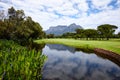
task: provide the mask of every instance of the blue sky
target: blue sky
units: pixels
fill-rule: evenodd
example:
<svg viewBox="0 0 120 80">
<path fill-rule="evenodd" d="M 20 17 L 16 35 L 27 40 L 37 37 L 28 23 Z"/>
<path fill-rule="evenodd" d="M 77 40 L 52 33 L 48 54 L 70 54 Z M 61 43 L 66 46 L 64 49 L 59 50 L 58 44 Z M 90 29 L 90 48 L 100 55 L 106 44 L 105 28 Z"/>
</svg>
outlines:
<svg viewBox="0 0 120 80">
<path fill-rule="evenodd" d="M 34 20 L 40 23 L 44 30 L 48 29 L 50 26 L 63 25 L 68 25 L 72 23 L 75 23 L 80 25 L 84 28 L 97 28 L 98 25 L 105 24 L 112 24 L 117 26 L 120 27 L 120 0 L 0 0 L 0 10 L 6 10 L 12 6 L 16 9 L 23 9 L 26 15 L 27 16 L 31 16 L 33 19 Z M 120 29 L 117 30 L 120 31 Z"/>
</svg>

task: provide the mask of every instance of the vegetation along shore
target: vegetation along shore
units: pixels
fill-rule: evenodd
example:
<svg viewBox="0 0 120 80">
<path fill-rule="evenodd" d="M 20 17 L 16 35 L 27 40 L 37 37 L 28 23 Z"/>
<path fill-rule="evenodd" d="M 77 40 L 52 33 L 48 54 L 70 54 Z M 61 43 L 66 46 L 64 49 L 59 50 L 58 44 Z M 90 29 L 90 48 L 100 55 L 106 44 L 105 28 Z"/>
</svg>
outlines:
<svg viewBox="0 0 120 80">
<path fill-rule="evenodd" d="M 39 39 L 43 37 L 44 33 L 42 30 L 42 28 L 39 23 L 36 22 L 32 20 L 33 19 L 29 16 L 25 16 L 25 14 L 23 10 L 16 10 L 12 7 L 8 9 L 8 12 L 6 17 L 4 11 L 1 11 L 0 14 L 0 80 L 40 80 L 42 77 L 41 70 L 43 66 L 45 59 L 46 61 L 46 56 L 42 54 L 42 52 L 40 48 L 42 48 L 45 46 L 43 45 L 38 45 L 34 43 L 33 44 L 33 39 L 35 39 L 39 38 Z M 40 49 L 39 51 L 37 50 Z"/>
</svg>

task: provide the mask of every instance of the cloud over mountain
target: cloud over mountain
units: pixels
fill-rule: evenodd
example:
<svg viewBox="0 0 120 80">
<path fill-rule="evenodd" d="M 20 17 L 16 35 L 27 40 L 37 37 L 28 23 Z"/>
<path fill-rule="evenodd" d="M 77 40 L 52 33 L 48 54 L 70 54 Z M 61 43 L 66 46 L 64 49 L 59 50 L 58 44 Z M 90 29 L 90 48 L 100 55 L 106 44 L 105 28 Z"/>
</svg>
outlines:
<svg viewBox="0 0 120 80">
<path fill-rule="evenodd" d="M 10 8 L 12 6 L 16 8 L 14 9 L 22 9 L 26 12 L 24 13 L 28 16 L 31 16 L 33 19 L 41 24 L 44 30 L 48 29 L 50 26 L 63 25 L 68 25 L 72 23 L 75 23 L 85 27 L 86 28 L 96 28 L 96 26 L 103 24 L 109 24 L 118 25 L 116 26 L 120 27 L 120 22 L 119 24 L 120 18 L 120 13 L 119 15 L 120 9 L 120 0 L 28 0 L 0 0 L 0 10 L 4 10 Z"/>
</svg>

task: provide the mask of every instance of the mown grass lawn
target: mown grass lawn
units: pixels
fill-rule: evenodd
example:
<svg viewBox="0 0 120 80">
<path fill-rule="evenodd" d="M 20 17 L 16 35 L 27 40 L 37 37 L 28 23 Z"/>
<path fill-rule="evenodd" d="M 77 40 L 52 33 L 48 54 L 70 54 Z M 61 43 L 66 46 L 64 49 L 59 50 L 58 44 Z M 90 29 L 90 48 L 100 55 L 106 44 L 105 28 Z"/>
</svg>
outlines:
<svg viewBox="0 0 120 80">
<path fill-rule="evenodd" d="M 120 54 L 120 39 L 113 39 L 106 41 L 91 40 L 82 40 L 68 39 L 43 39 L 41 40 L 35 40 L 35 42 L 40 43 L 47 43 L 58 44 L 62 44 L 74 47 L 79 48 L 88 48 L 93 50 L 95 48 L 99 48 L 107 50 L 114 52 L 118 54 Z"/>
</svg>

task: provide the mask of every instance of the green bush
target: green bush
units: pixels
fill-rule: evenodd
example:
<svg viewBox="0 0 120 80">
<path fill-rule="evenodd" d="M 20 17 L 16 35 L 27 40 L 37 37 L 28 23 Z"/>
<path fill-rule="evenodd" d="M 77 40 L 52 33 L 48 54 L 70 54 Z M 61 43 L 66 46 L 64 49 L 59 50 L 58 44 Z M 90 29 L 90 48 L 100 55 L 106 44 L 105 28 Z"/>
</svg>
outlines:
<svg viewBox="0 0 120 80">
<path fill-rule="evenodd" d="M 40 80 L 41 78 L 41 69 L 46 58 L 46 56 L 42 55 L 40 51 L 39 52 L 35 50 L 29 50 L 25 47 L 21 46 L 16 43 L 12 41 L 2 40 L 0 40 L 0 79 L 9 80 L 37 80 L 35 79 Z"/>
</svg>

